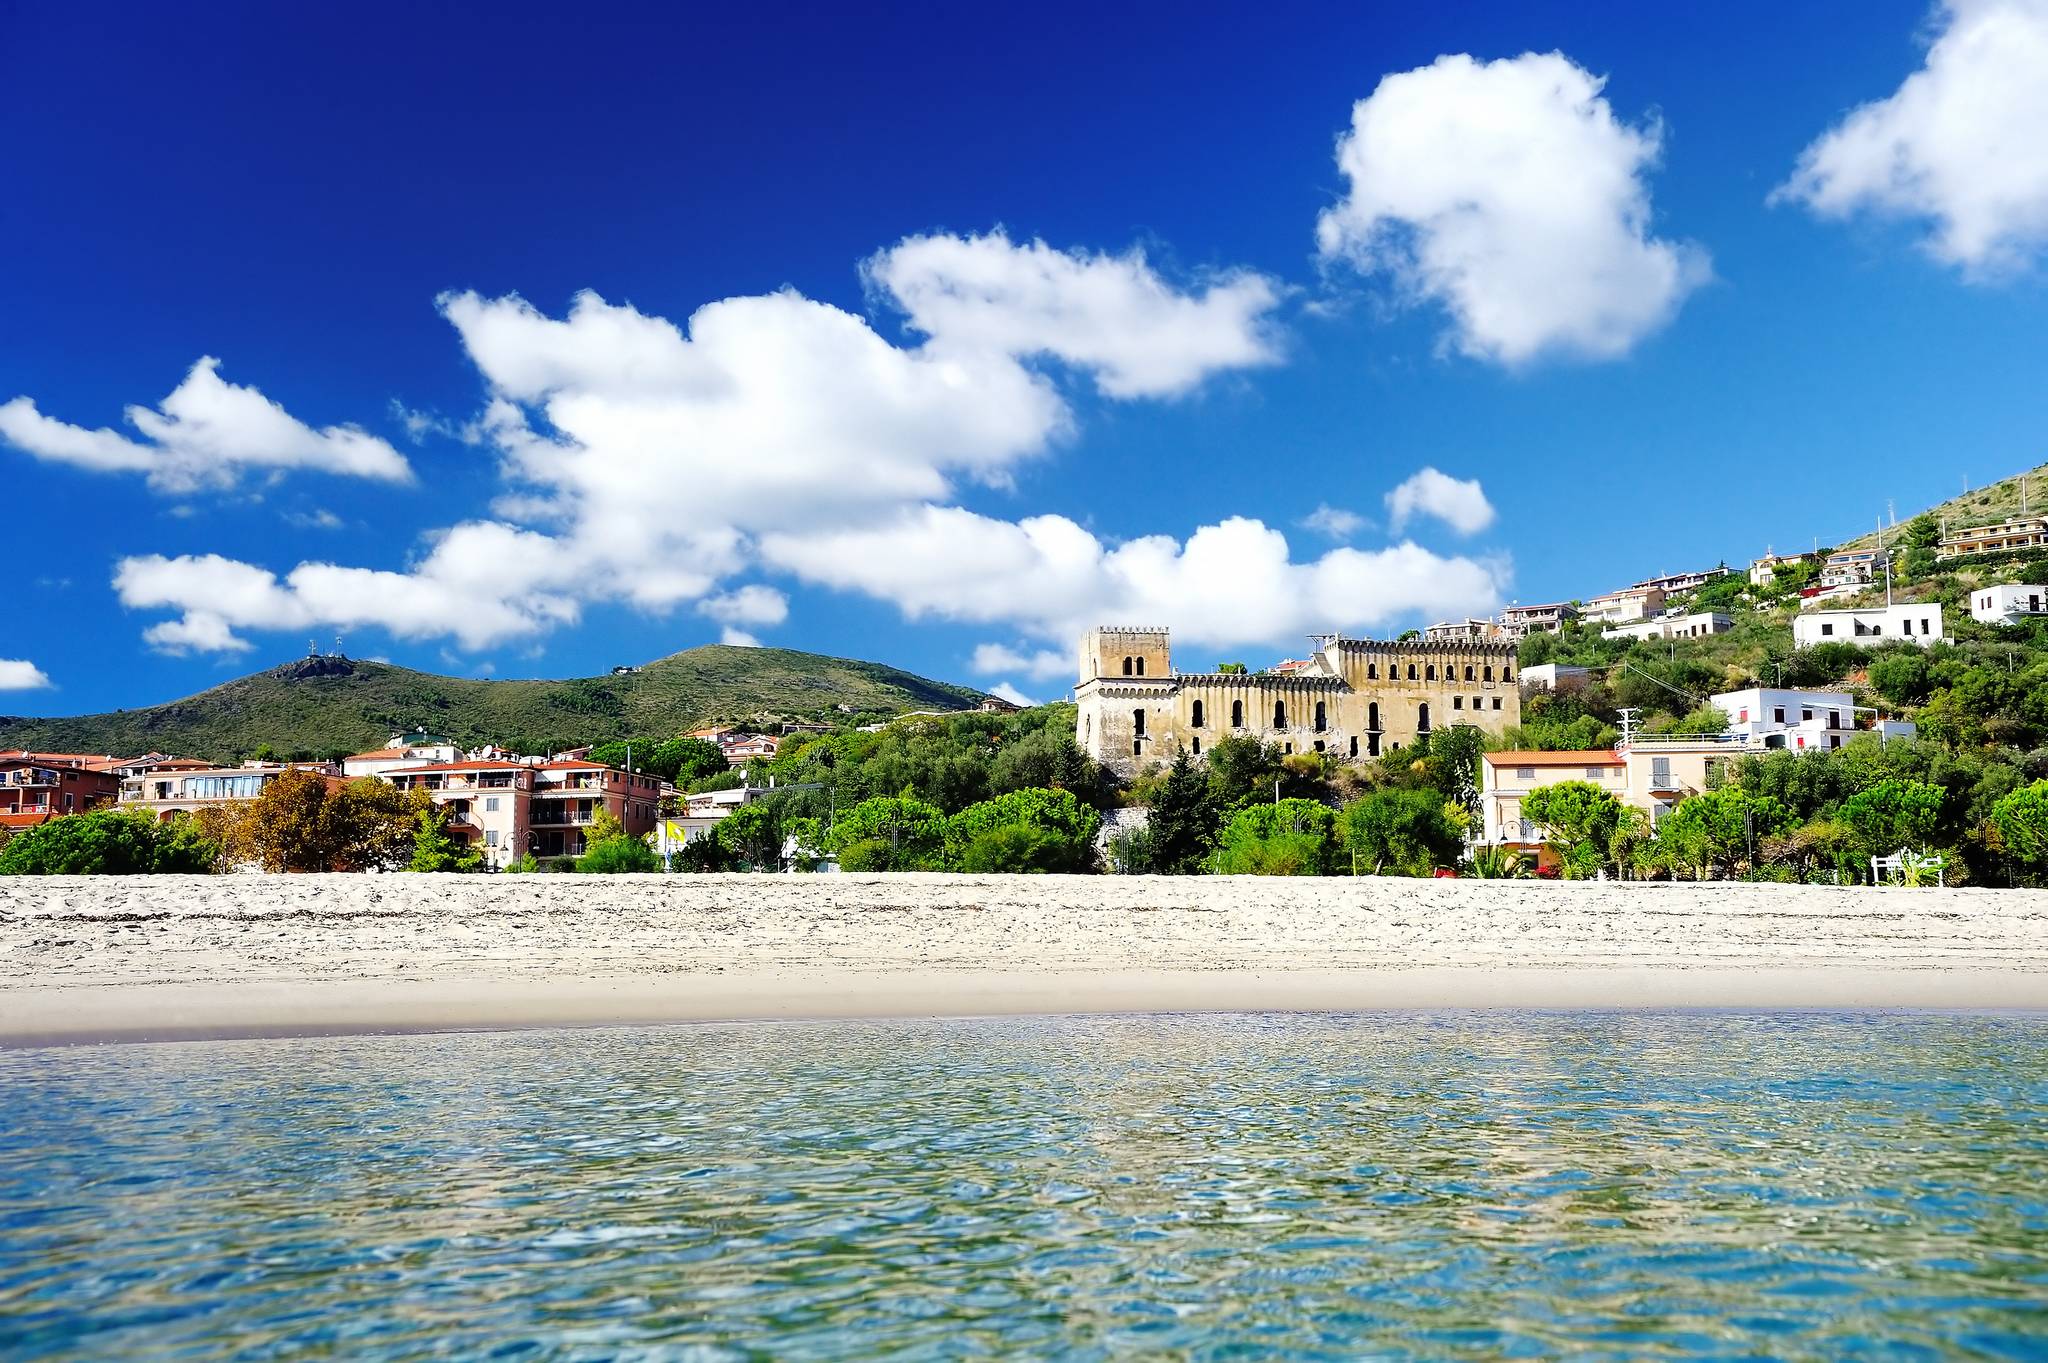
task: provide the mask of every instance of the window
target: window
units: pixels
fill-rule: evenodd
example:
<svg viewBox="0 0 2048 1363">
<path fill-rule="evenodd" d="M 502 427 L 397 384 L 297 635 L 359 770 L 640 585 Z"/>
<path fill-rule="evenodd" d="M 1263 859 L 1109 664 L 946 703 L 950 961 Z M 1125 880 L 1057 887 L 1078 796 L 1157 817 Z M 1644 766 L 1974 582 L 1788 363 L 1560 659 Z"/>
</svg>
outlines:
<svg viewBox="0 0 2048 1363">
<path fill-rule="evenodd" d="M 1192 751 L 1193 755 L 1199 756 L 1201 752 L 1201 741 L 1199 737 L 1192 738 Z"/>
<path fill-rule="evenodd" d="M 1471 710 L 1478 711 L 1483 708 L 1483 702 L 1482 698 L 1478 696 L 1471 697 Z"/>
<path fill-rule="evenodd" d="M 1464 680 L 1469 682 L 1475 680 L 1475 669 L 1473 665 L 1467 664 L 1464 668 Z"/>
<path fill-rule="evenodd" d="M 1285 702 L 1276 701 L 1274 707 L 1272 728 L 1277 729 L 1285 729 L 1287 725 Z"/>
<path fill-rule="evenodd" d="M 1416 664 L 1411 662 L 1407 666 L 1407 670 L 1406 675 L 1408 680 L 1416 680 L 1418 674 Z"/>
<path fill-rule="evenodd" d="M 1785 722 L 1785 711 L 1783 707 L 1774 707 L 1774 722 L 1781 723 Z"/>
<path fill-rule="evenodd" d="M 1377 757 L 1381 754 L 1381 734 L 1375 730 L 1367 735 L 1368 756 Z"/>
<path fill-rule="evenodd" d="M 1135 659 L 1136 671 L 1136 675 L 1141 676 L 1145 675 L 1145 660 L 1140 656 Z"/>
<path fill-rule="evenodd" d="M 1513 670 L 1509 667 L 1503 667 L 1502 676 L 1502 681 L 1512 681 L 1514 678 Z"/>
<path fill-rule="evenodd" d="M 1132 744 L 1132 752 L 1134 756 L 1142 755 L 1142 742 L 1138 740 L 1134 740 Z"/>
<path fill-rule="evenodd" d="M 1832 636 L 1834 632 L 1834 627 L 1832 622 L 1821 622 L 1819 631 L 1822 636 Z"/>
<path fill-rule="evenodd" d="M 1531 767 L 1518 767 L 1516 770 L 1516 778 L 1522 780 L 1533 780 L 1535 777 L 1535 768 Z"/>
<path fill-rule="evenodd" d="M 1141 708 L 1133 710 L 1133 718 L 1134 734 L 1142 739 L 1146 731 L 1145 718 L 1145 711 Z"/>
<path fill-rule="evenodd" d="M 1192 703 L 1191 714 L 1191 727 L 1197 729 L 1204 727 L 1204 703 L 1198 699 Z"/>
<path fill-rule="evenodd" d="M 1294 746 L 1290 741 L 1284 745 L 1284 755 L 1291 755 L 1294 751 Z"/>
<path fill-rule="evenodd" d="M 1230 723 L 1233 729 L 1240 729 L 1244 728 L 1243 713 L 1243 703 L 1240 699 L 1232 702 Z"/>
<path fill-rule="evenodd" d="M 1670 790 L 1672 786 L 1670 759 L 1666 757 L 1654 757 L 1652 763 L 1652 789 L 1661 791 Z"/>
<path fill-rule="evenodd" d="M 1809 721 L 1813 718 L 1813 712 L 1810 707 L 1802 707 L 1802 722 Z"/>
<path fill-rule="evenodd" d="M 1502 699 L 1498 696 L 1494 696 L 1491 702 L 1491 710 L 1498 711 L 1502 710 Z"/>
<path fill-rule="evenodd" d="M 1425 680 L 1435 680 L 1437 675 L 1435 664 L 1427 664 L 1424 671 Z"/>
<path fill-rule="evenodd" d="M 1368 723 L 1367 727 L 1369 731 L 1377 733 L 1381 728 L 1378 702 L 1370 702 L 1368 708 Z"/>
<path fill-rule="evenodd" d="M 1324 740 L 1319 739 L 1314 741 L 1313 745 L 1314 749 L 1317 753 L 1324 753 L 1326 746 Z"/>
<path fill-rule="evenodd" d="M 1317 701 L 1314 708 L 1314 720 L 1313 727 L 1316 732 L 1323 732 L 1327 729 L 1326 714 L 1326 706 L 1324 702 Z M 1321 750 L 1322 745 L 1318 743 L 1317 748 Z"/>
<path fill-rule="evenodd" d="M 487 829 L 485 832 L 485 840 L 486 846 L 496 848 L 499 844 L 499 832 L 495 829 Z"/>
<path fill-rule="evenodd" d="M 1376 680 L 1378 676 L 1376 663 L 1367 663 L 1366 675 L 1369 680 Z"/>
<path fill-rule="evenodd" d="M 1421 702 L 1418 706 L 1417 733 L 1427 733 L 1430 728 L 1430 720 L 1429 705 Z"/>
<path fill-rule="evenodd" d="M 1354 759 L 1358 757 L 1359 753 L 1359 744 L 1358 739 L 1354 734 L 1349 741 L 1349 756 Z"/>
<path fill-rule="evenodd" d="M 1483 678 L 1485 682 L 1490 683 L 1494 681 L 1494 669 L 1490 664 L 1483 669 Z"/>
<path fill-rule="evenodd" d="M 1605 778 L 1606 769 L 1601 767 L 1586 767 L 1585 773 L 1588 780 L 1595 781 L 1599 781 Z"/>
<path fill-rule="evenodd" d="M 486 797 L 484 801 L 484 806 L 485 812 L 497 812 L 500 807 L 500 802 L 498 797 Z"/>
<path fill-rule="evenodd" d="M 1133 676 L 1134 659 L 1127 655 L 1123 660 L 1122 669 L 1124 676 Z"/>
<path fill-rule="evenodd" d="M 1462 710 L 1464 707 L 1464 699 L 1461 694 L 1460 696 L 1454 696 L 1452 702 L 1454 710 Z"/>
</svg>

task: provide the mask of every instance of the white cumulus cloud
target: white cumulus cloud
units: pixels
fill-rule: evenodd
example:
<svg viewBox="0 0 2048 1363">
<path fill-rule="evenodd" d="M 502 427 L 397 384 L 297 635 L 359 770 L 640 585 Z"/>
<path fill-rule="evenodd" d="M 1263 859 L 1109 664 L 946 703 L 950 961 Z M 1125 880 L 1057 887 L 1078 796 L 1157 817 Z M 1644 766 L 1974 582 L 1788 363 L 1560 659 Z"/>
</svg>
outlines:
<svg viewBox="0 0 2048 1363">
<path fill-rule="evenodd" d="M 721 644 L 737 647 L 761 647 L 761 642 L 756 636 L 737 628 L 729 626 L 722 630 L 720 640 Z"/>
<path fill-rule="evenodd" d="M 859 316 L 788 291 L 709 302 L 680 323 L 584 292 L 556 317 L 515 296 L 445 295 L 438 304 L 485 383 L 484 409 L 468 428 L 497 456 L 505 483 L 488 520 L 469 520 L 436 536 L 400 570 L 307 561 L 284 571 L 210 555 L 139 555 L 121 562 L 115 584 L 125 605 L 174 615 L 151 626 L 150 642 L 165 649 L 235 651 L 248 631 L 379 626 L 405 638 L 447 637 L 475 650 L 576 620 L 587 603 L 616 599 L 654 612 L 690 604 L 741 644 L 788 616 L 783 592 L 739 577 L 769 573 L 866 593 L 909 614 L 998 625 L 1020 640 L 1009 676 L 1052 678 L 1068 668 L 1064 654 L 1038 647 L 1105 619 L 1170 620 L 1193 642 L 1248 643 L 1385 621 L 1412 610 L 1441 615 L 1483 608 L 1497 598 L 1505 569 L 1404 544 L 1295 561 L 1282 534 L 1247 519 L 1110 545 L 1063 516 L 1001 520 L 957 505 L 966 486 L 1004 487 L 1024 462 L 1051 457 L 1076 424 L 1066 385 L 1077 378 L 1120 400 L 1179 396 L 1205 377 L 1274 360 L 1267 323 L 1278 289 L 1243 271 L 1177 288 L 1135 252 L 1114 256 L 1016 244 L 997 236 L 911 239 L 866 262 L 869 285 L 903 310 L 919 341 L 890 341 Z"/>
<path fill-rule="evenodd" d="M 86 429 L 47 416 L 25 395 L 0 405 L 0 439 L 39 459 L 102 472 L 144 473 L 153 488 L 172 493 L 230 486 L 247 470 L 300 470 L 406 483 L 414 478 L 409 464 L 390 444 L 350 424 L 311 429 L 254 388 L 229 383 L 218 376 L 219 360 L 204 356 L 157 408 L 129 405 L 124 415 L 142 438 L 137 440 L 108 428 Z"/>
<path fill-rule="evenodd" d="M 990 693 L 1013 704 L 1023 707 L 1034 707 L 1038 702 L 1024 693 L 1014 685 L 1008 682 L 1000 682 L 990 688 Z"/>
<path fill-rule="evenodd" d="M 2048 0 L 1951 0 L 1934 11 L 1938 32 L 1921 69 L 1909 75 L 1892 95 L 1859 106 L 1805 150 L 1792 176 L 1772 199 L 1802 203 L 1822 217 L 1841 219 L 1863 212 L 1930 223 L 1925 247 L 1936 259 L 1960 267 L 1972 277 L 1994 277 L 2023 266 L 2048 240 Z"/>
<path fill-rule="evenodd" d="M 1118 256 L 1062 252 L 1038 240 L 1020 247 L 998 232 L 983 236 L 923 236 L 909 238 L 866 262 L 864 270 L 906 313 L 911 326 L 945 349 L 1019 357 L 1046 355 L 1092 371 L 1102 392 L 1115 397 L 1162 397 L 1186 392 L 1219 370 L 1273 364 L 1279 353 L 1268 319 L 1281 294 L 1275 282 L 1250 271 L 1235 271 L 1211 281 L 1199 293 L 1176 290 L 1152 270 L 1139 250 Z"/>
<path fill-rule="evenodd" d="M 1432 467 L 1424 467 L 1387 494 L 1386 499 L 1391 527 L 1398 532 L 1417 514 L 1434 517 L 1461 534 L 1468 535 L 1484 530 L 1494 522 L 1496 514 L 1479 481 L 1455 479 Z"/>
<path fill-rule="evenodd" d="M 1075 671 L 1075 659 L 1056 650 L 1013 647 L 995 642 L 985 642 L 976 646 L 970 661 L 970 669 L 978 675 L 989 676 L 1020 673 L 1034 680 L 1047 680 Z"/>
<path fill-rule="evenodd" d="M 51 680 L 43 670 L 31 661 L 0 659 L 0 691 L 14 691 L 44 689 L 52 686 Z"/>
<path fill-rule="evenodd" d="M 1302 527 L 1336 540 L 1348 540 L 1368 526 L 1368 520 L 1357 512 L 1320 503 L 1316 509 L 1300 522 Z"/>
<path fill-rule="evenodd" d="M 1620 356 L 1667 323 L 1690 292 L 1711 276 L 1702 248 L 1653 236 L 1647 173 L 1659 159 L 1661 128 L 1620 121 L 1601 92 L 1605 82 L 1557 52 L 1487 62 L 1464 55 L 1444 55 L 1429 66 L 1385 77 L 1352 111 L 1352 127 L 1338 142 L 1337 161 L 1349 187 L 1343 199 L 1320 215 L 1316 236 L 1323 256 L 1390 279 L 1403 297 L 1439 303 L 1450 314 L 1449 344 L 1473 357 L 1515 366 L 1548 355 L 1603 359 Z"/>
</svg>

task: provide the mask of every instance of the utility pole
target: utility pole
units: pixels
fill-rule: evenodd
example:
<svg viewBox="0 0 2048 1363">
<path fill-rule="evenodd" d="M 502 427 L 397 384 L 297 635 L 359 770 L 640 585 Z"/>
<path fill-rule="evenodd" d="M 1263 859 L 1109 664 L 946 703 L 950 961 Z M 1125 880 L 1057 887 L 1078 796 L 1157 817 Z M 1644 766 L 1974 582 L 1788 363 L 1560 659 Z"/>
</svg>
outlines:
<svg viewBox="0 0 2048 1363">
<path fill-rule="evenodd" d="M 1640 707 L 1623 707 L 1618 711 L 1622 746 L 1629 746 L 1632 740 L 1640 713 Z"/>
</svg>

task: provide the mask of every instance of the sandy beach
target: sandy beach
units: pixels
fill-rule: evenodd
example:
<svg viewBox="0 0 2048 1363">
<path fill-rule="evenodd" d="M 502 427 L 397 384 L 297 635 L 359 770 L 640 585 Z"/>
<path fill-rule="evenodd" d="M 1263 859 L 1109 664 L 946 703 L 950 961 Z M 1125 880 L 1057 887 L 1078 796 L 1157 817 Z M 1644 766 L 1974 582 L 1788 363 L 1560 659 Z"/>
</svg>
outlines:
<svg viewBox="0 0 2048 1363">
<path fill-rule="evenodd" d="M 424 877 L 402 876 L 18 878 L 0 884 L 0 1044 L 742 1018 L 1407 1007 L 2048 1007 L 2048 892 L 1344 879 L 890 876 Z"/>
</svg>

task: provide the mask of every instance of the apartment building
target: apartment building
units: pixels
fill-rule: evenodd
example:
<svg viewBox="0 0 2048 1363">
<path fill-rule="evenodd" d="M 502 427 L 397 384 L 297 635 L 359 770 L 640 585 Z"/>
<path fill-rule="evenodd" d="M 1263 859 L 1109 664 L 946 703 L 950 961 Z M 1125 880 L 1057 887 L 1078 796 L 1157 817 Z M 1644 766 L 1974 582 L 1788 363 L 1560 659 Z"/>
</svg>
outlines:
<svg viewBox="0 0 2048 1363">
<path fill-rule="evenodd" d="M 1927 646 L 1946 641 L 1943 611 L 1939 603 L 1905 603 L 1867 608 L 1806 611 L 1793 618 L 1794 647 L 1803 648 L 1826 642 L 1873 644 L 1896 638 Z"/>
<path fill-rule="evenodd" d="M 1648 620 L 1663 609 L 1667 592 L 1656 586 L 1633 586 L 1592 598 L 1586 602 L 1581 612 L 1581 619 L 1590 624 L 1616 625 Z"/>
<path fill-rule="evenodd" d="M 2009 553 L 2048 548 L 2048 517 L 2023 515 L 1992 524 L 1965 528 L 1942 534 L 1934 554 L 1938 560 L 1987 553 Z"/>
<path fill-rule="evenodd" d="M 1445 621 L 1430 625 L 1423 630 L 1423 638 L 1428 641 L 1449 642 L 1489 640 L 1509 637 L 1507 631 L 1501 622 L 1491 619 L 1469 617 L 1460 621 Z"/>
<path fill-rule="evenodd" d="M 1981 623 L 2003 626 L 2016 625 L 2025 619 L 2048 614 L 2048 586 L 2036 584 L 2000 584 L 1975 590 L 1971 593 L 1970 606 L 1972 618 Z"/>
<path fill-rule="evenodd" d="M 537 783 L 533 765 L 505 759 L 459 759 L 383 769 L 375 774 L 403 790 L 424 790 L 432 803 L 448 816 L 448 833 L 483 852 L 486 864 L 495 868 L 517 859 L 529 849 L 533 793 Z"/>
<path fill-rule="evenodd" d="M 32 826 L 53 818 L 111 805 L 119 795 L 120 779 L 111 772 L 82 765 L 86 762 L 102 763 L 108 759 L 83 758 L 72 754 L 42 754 L 20 751 L 0 755 L 0 829 Z"/>
<path fill-rule="evenodd" d="M 1660 640 L 1700 638 L 1727 632 L 1733 628 L 1733 618 L 1725 613 L 1702 612 L 1679 616 L 1662 616 L 1655 619 L 1603 630 L 1603 638 L 1628 638 L 1640 640 Z"/>
<path fill-rule="evenodd" d="M 1570 602 L 1555 602 L 1530 605 L 1517 605 L 1508 607 L 1501 612 L 1500 623 L 1506 637 L 1519 638 L 1531 632 L 1559 632 L 1567 622 L 1579 619 L 1579 609 Z"/>
<path fill-rule="evenodd" d="M 1886 556 L 1882 549 L 1836 551 L 1827 555 L 1822 563 L 1819 585 L 1822 589 L 1850 587 L 1871 584 L 1882 569 Z"/>
<path fill-rule="evenodd" d="M 337 786 L 344 782 L 328 768 L 258 763 L 251 763 L 236 767 L 199 766 L 195 768 L 180 760 L 122 781 L 118 804 L 121 809 L 140 811 L 160 820 L 257 799 L 270 783 L 290 770 L 313 770 Z"/>
<path fill-rule="evenodd" d="M 1810 553 L 1783 555 L 1768 551 L 1765 555 L 1751 561 L 1748 570 L 1748 581 L 1754 588 L 1769 588 L 1779 570 L 1795 567 L 1815 559 L 1817 555 Z"/>
<path fill-rule="evenodd" d="M 1669 595 L 1678 594 L 1695 590 L 1731 572 L 1725 565 L 1719 565 L 1712 569 L 1659 576 L 1647 579 L 1632 585 L 1636 589 L 1655 589 Z"/>
<path fill-rule="evenodd" d="M 425 790 L 435 805 L 448 811 L 450 833 L 483 852 L 488 865 L 502 865 L 527 853 L 546 859 L 580 856 L 587 848 L 587 833 L 601 811 L 618 818 L 629 836 L 643 837 L 655 830 L 665 785 L 657 778 L 571 757 L 537 761 L 494 757 L 425 764 L 389 770 L 383 778 L 406 790 Z"/>
</svg>

